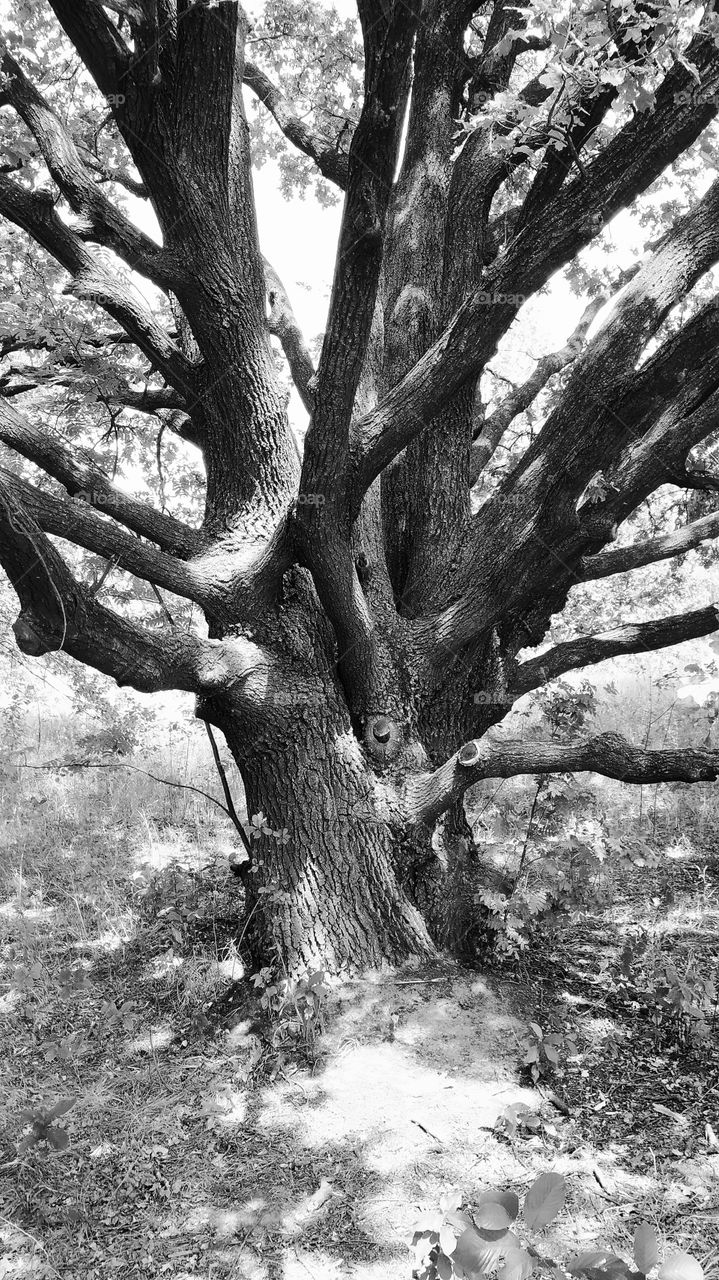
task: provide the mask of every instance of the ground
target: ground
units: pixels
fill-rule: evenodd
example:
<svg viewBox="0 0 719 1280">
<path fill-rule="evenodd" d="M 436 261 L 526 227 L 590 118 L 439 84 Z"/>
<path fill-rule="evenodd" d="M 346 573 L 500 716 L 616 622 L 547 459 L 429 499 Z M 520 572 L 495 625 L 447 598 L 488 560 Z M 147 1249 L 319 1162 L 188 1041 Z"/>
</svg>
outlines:
<svg viewBox="0 0 719 1280">
<path fill-rule="evenodd" d="M 406 1243 L 414 1222 L 453 1187 L 470 1208 L 486 1188 L 525 1190 L 542 1170 L 566 1175 L 568 1199 L 555 1223 L 532 1237 L 540 1254 L 561 1262 L 598 1245 L 630 1258 L 634 1226 L 644 1218 L 657 1228 L 662 1249 L 691 1251 L 714 1279 L 719 1273 L 719 1027 L 715 1007 L 704 1039 L 694 1042 L 676 1009 L 651 1003 L 641 985 L 633 940 L 637 926 L 654 952 L 710 976 L 719 958 L 719 857 L 704 833 L 656 828 L 649 834 L 661 854 L 656 867 L 623 871 L 604 907 L 568 915 L 543 930 L 524 953 L 466 968 L 446 962 L 329 986 L 319 1016 L 294 1034 L 289 1010 L 274 1024 L 246 998 L 234 921 L 242 899 L 239 881 L 228 871 L 229 829 L 185 795 L 168 819 L 147 816 L 139 780 L 120 795 L 109 776 L 16 773 L 3 781 L 0 871 L 0 1063 L 4 1103 L 0 1123 L 0 1277 L 89 1279 L 151 1276 L 307 1280 L 409 1280 L 412 1264 Z M 558 1069 L 533 1083 L 521 1065 L 530 1021 L 546 1033 L 571 1034 L 580 1056 L 561 1051 Z M 528 1121 L 512 1133 L 496 1121 L 515 1103 L 526 1104 Z M 63 1098 L 74 1103 L 54 1124 L 42 1117 Z M 31 1137 L 49 1133 L 62 1149 Z"/>
</svg>

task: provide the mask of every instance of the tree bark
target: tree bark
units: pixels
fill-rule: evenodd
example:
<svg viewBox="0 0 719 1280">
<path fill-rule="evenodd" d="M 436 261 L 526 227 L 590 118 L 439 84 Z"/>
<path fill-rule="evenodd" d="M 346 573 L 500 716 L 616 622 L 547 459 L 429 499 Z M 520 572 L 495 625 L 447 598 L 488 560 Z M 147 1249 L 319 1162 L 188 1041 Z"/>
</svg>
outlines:
<svg viewBox="0 0 719 1280">
<path fill-rule="evenodd" d="M 334 693 L 304 705 L 290 677 L 276 694 L 277 728 L 263 730 L 259 741 L 251 724 L 240 725 L 219 698 L 201 707 L 199 713 L 221 727 L 244 780 L 248 816 L 264 815 L 265 823 L 253 841 L 253 871 L 247 876 L 246 941 L 252 965 L 278 963 L 280 968 L 292 973 L 321 968 L 334 972 L 355 972 L 432 954 L 435 945 L 423 916 L 402 881 L 407 872 L 402 820 L 395 801 L 384 793 Z"/>
</svg>

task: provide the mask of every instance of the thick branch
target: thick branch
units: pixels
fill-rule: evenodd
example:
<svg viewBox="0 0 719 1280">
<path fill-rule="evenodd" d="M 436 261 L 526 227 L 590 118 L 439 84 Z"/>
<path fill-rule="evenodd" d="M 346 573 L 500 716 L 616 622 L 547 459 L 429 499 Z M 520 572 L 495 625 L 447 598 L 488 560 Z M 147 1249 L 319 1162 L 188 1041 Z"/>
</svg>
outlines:
<svg viewBox="0 0 719 1280">
<path fill-rule="evenodd" d="M 595 664 L 624 654 L 641 653 L 664 648 L 707 635 L 719 629 L 719 608 L 710 606 L 700 610 L 641 623 L 624 625 L 604 633 L 582 636 L 559 645 L 517 667 L 512 680 L 512 693 L 518 696 L 540 686 L 570 670 Z"/>
<path fill-rule="evenodd" d="M 606 733 L 577 744 L 560 744 L 495 738 L 470 741 L 455 755 L 433 773 L 413 780 L 407 788 L 405 812 L 408 822 L 431 825 L 473 784 L 487 778 L 510 777 L 526 774 L 550 774 L 564 772 L 593 772 L 629 783 L 645 783 L 715 781 L 719 775 L 719 751 L 703 749 L 649 750 L 631 744 L 619 734 Z"/>
<path fill-rule="evenodd" d="M 627 445 L 609 476 L 610 488 L 601 507 L 602 515 L 619 523 L 645 498 L 664 483 L 686 487 L 686 459 L 691 449 L 719 429 L 719 358 L 715 352 L 709 352 L 702 368 L 691 377 L 686 377 L 680 393 L 648 427 L 641 436 Z"/>
<path fill-rule="evenodd" d="M 100 606 L 76 581 L 54 546 L 0 484 L 0 560 L 20 600 L 22 611 L 14 626 L 17 643 L 23 652 L 37 656 L 48 652 L 62 650 L 79 660 L 113 677 L 118 682 L 147 692 L 174 688 L 197 691 L 200 684 L 197 673 L 200 645 L 196 639 L 177 629 L 161 634 L 146 632 Z"/>
<path fill-rule="evenodd" d="M 188 564 L 152 547 L 105 519 L 84 501 L 69 501 L 38 489 L 0 466 L 0 485 L 16 507 L 21 507 L 44 532 L 60 537 L 112 561 L 118 568 L 173 592 L 182 597 L 195 600 L 202 605 L 212 606 L 213 594 L 208 584 L 204 585 Z"/>
<path fill-rule="evenodd" d="M 71 496 L 82 494 L 89 504 L 103 511 L 138 534 L 157 543 L 162 550 L 185 559 L 197 553 L 203 545 L 202 535 L 171 516 L 159 513 L 146 503 L 130 496 L 113 487 L 106 475 L 90 456 L 81 450 L 70 449 L 49 432 L 32 424 L 5 400 L 0 397 L 0 440 L 42 469 L 65 486 Z"/>
<path fill-rule="evenodd" d="M 494 453 L 510 423 L 530 406 L 552 377 L 570 364 L 580 355 L 588 330 L 604 304 L 604 299 L 596 299 L 589 303 L 570 337 L 562 348 L 539 359 L 533 372 L 525 382 L 513 389 L 504 399 L 494 412 L 483 420 L 472 444 L 471 463 L 471 483 L 474 484 Z"/>
<path fill-rule="evenodd" d="M 52 543 L 13 496 L 0 483 L 0 562 L 19 597 L 22 612 L 13 627 L 20 650 L 35 656 L 54 651 L 64 651 L 77 660 L 145 693 L 178 688 L 211 697 L 221 690 L 239 702 L 247 697 L 251 703 L 261 702 L 266 694 L 269 669 L 268 655 L 258 646 L 240 636 L 227 641 L 200 640 L 194 633 L 173 627 L 160 631 L 144 630 L 100 605 L 89 591 L 79 585 Z"/>
<path fill-rule="evenodd" d="M 699 100 L 694 79 L 683 67 L 673 67 L 657 92 L 655 110 L 637 114 L 586 169 L 583 176 L 566 187 L 516 239 L 505 256 L 488 269 L 482 288 L 466 301 L 434 345 L 403 380 L 356 427 L 355 508 L 372 480 L 433 418 L 443 403 L 469 378 L 478 376 L 527 295 L 531 294 L 596 235 L 598 214 L 603 221 L 630 203 L 695 140 L 718 111 L 713 91 L 719 87 L 719 51 L 707 37 L 696 37 L 688 50 L 706 86 L 707 100 Z"/>
<path fill-rule="evenodd" d="M 96 183 L 84 162 L 72 137 L 56 113 L 30 81 L 14 58 L 5 50 L 0 61 L 0 69 L 4 76 L 4 92 L 38 142 L 52 177 L 74 211 L 86 220 L 89 237 L 114 250 L 127 264 L 161 285 L 172 286 L 177 274 L 162 249 L 136 227 L 115 207 Z"/>
<path fill-rule="evenodd" d="M 113 390 L 107 398 L 111 400 L 116 400 L 132 409 L 154 415 L 163 410 L 175 410 L 187 413 L 187 407 L 184 398 L 171 388 L 134 388 L 128 384 Z"/>
<path fill-rule="evenodd" d="M 597 550 L 608 540 L 619 496 L 612 491 L 608 501 L 593 502 L 585 492 L 593 476 L 622 457 L 623 447 L 631 458 L 635 449 L 645 454 L 644 439 L 628 445 L 636 431 L 615 409 L 625 399 L 630 400 L 639 380 L 635 365 L 650 336 L 691 285 L 719 258 L 719 185 L 717 181 L 693 210 L 679 220 L 661 246 L 631 281 L 608 320 L 575 366 L 562 400 L 508 479 L 476 515 L 472 539 L 466 544 L 465 559 L 447 593 L 456 599 L 436 621 L 435 631 L 438 656 L 449 646 L 459 650 L 509 611 L 520 611 L 573 577 L 580 557 Z M 668 448 L 660 448 L 653 457 L 654 468 L 666 473 Z M 692 426 L 672 427 L 691 448 Z M 502 555 L 489 558 L 485 552 L 490 539 L 503 548 Z M 692 392 L 692 378 L 684 378 L 679 395 Z M 669 415 L 673 421 L 677 410 L 672 404 Z"/>
<path fill-rule="evenodd" d="M 263 259 L 267 292 L 270 309 L 268 319 L 268 326 L 271 333 L 279 339 L 289 366 L 293 381 L 307 411 L 311 413 L 313 406 L 313 394 L 310 384 L 315 372 L 311 357 L 282 281 L 267 260 Z"/>
<path fill-rule="evenodd" d="M 392 191 L 408 89 L 410 61 L 419 5 L 399 3 L 379 7 L 371 20 L 363 0 L 360 13 L 365 39 L 365 96 L 360 119 L 352 139 L 347 188 L 327 328 L 317 373 L 311 422 L 305 440 L 300 490 L 322 500 L 320 520 L 308 503 L 295 508 L 295 541 L 300 559 L 311 571 L 318 594 L 338 640 L 340 673 L 351 710 L 356 715 L 386 709 L 389 695 L 386 670 L 382 670 L 372 619 L 355 566 L 348 501 L 349 431 L 356 395 L 367 354 L 376 307 L 388 206 Z"/>
<path fill-rule="evenodd" d="M 123 93 L 123 81 L 130 68 L 130 53 L 118 31 L 96 0 L 49 0 L 50 6 L 101 91 L 107 96 Z"/>
<path fill-rule="evenodd" d="M 256 95 L 273 117 L 283 133 L 291 143 L 315 162 L 323 176 L 343 190 L 347 187 L 348 173 L 348 155 L 338 149 L 336 142 L 323 137 L 310 129 L 301 118 L 294 104 L 277 88 L 257 65 L 251 62 L 245 62 L 243 81 Z"/>
<path fill-rule="evenodd" d="M 238 615 L 258 604 L 263 605 L 286 566 L 280 533 L 267 544 L 232 547 L 210 547 L 205 554 L 183 561 L 147 545 L 109 521 L 83 502 L 65 500 L 38 489 L 0 466 L 0 484 L 15 507 L 23 509 L 39 528 L 45 532 L 65 539 L 105 558 L 116 567 L 201 605 L 205 612 L 226 622 L 237 622 Z"/>
<path fill-rule="evenodd" d="M 414 0 L 411 5 L 392 4 L 365 33 L 365 99 L 350 150 L 348 183 L 326 331 L 318 371 L 313 414 L 305 444 L 302 486 L 308 491 L 321 493 L 344 514 L 346 507 L 346 471 L 349 443 L 349 426 L 372 325 L 383 250 L 386 217 L 399 146 L 408 85 L 408 73 L 418 8 Z"/>
<path fill-rule="evenodd" d="M 194 392 L 192 367 L 148 309 L 130 282 L 125 282 L 108 268 L 98 255 L 88 248 L 76 234 L 62 222 L 55 210 L 53 200 L 45 193 L 32 193 L 0 174 L 0 213 L 22 228 L 57 260 L 73 277 L 66 291 L 81 299 L 99 304 L 117 321 L 168 381 L 182 393 L 192 396 Z"/>
<path fill-rule="evenodd" d="M 646 565 L 684 554 L 700 545 L 705 540 L 719 537 L 719 512 L 714 512 L 667 534 L 623 547 L 613 548 L 594 556 L 585 557 L 581 563 L 581 572 L 584 580 L 594 580 L 618 573 L 627 572 Z"/>
<path fill-rule="evenodd" d="M 146 19 L 146 13 L 140 2 L 132 4 L 132 0 L 93 0 L 98 7 L 102 7 L 125 17 L 134 25 L 141 25 Z"/>
</svg>

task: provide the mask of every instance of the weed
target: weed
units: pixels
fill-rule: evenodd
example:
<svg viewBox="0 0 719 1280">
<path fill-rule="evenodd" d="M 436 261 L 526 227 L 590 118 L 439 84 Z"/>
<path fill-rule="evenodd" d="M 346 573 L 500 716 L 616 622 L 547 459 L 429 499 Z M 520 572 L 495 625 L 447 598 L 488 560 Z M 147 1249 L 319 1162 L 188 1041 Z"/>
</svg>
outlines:
<svg viewBox="0 0 719 1280">
<path fill-rule="evenodd" d="M 546 1034 L 537 1022 L 529 1022 L 527 1026 L 522 1052 L 521 1066 L 528 1071 L 535 1083 L 541 1078 L 552 1074 L 568 1058 L 577 1057 L 579 1052 L 574 1040 L 567 1034 L 550 1032 Z"/>
<path fill-rule="evenodd" d="M 69 1137 L 64 1127 L 57 1125 L 56 1121 L 69 1112 L 76 1102 L 76 1097 L 62 1098 L 49 1110 L 39 1107 L 24 1108 L 20 1114 L 29 1130 L 18 1142 L 18 1153 L 22 1155 L 39 1145 L 57 1152 L 67 1149 L 69 1142 Z"/>
</svg>

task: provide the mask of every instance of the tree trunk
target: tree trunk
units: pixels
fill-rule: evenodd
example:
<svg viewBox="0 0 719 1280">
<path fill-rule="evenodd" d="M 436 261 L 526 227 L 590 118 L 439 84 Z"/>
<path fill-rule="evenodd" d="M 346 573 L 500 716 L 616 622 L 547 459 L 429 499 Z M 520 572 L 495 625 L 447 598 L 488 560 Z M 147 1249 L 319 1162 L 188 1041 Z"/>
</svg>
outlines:
<svg viewBox="0 0 719 1280">
<path fill-rule="evenodd" d="M 343 725 L 340 717 L 298 716 L 289 734 L 266 734 L 261 744 L 248 745 L 247 737 L 231 722 L 222 726 L 243 778 L 249 817 L 264 816 L 262 834 L 252 839 L 253 871 L 247 878 L 246 935 L 253 967 L 279 963 L 280 972 L 296 973 L 318 968 L 344 973 L 401 962 L 411 956 L 426 955 L 434 950 L 426 924 L 401 882 L 403 841 L 393 814 L 382 801 L 381 789 L 348 722 Z"/>
</svg>

